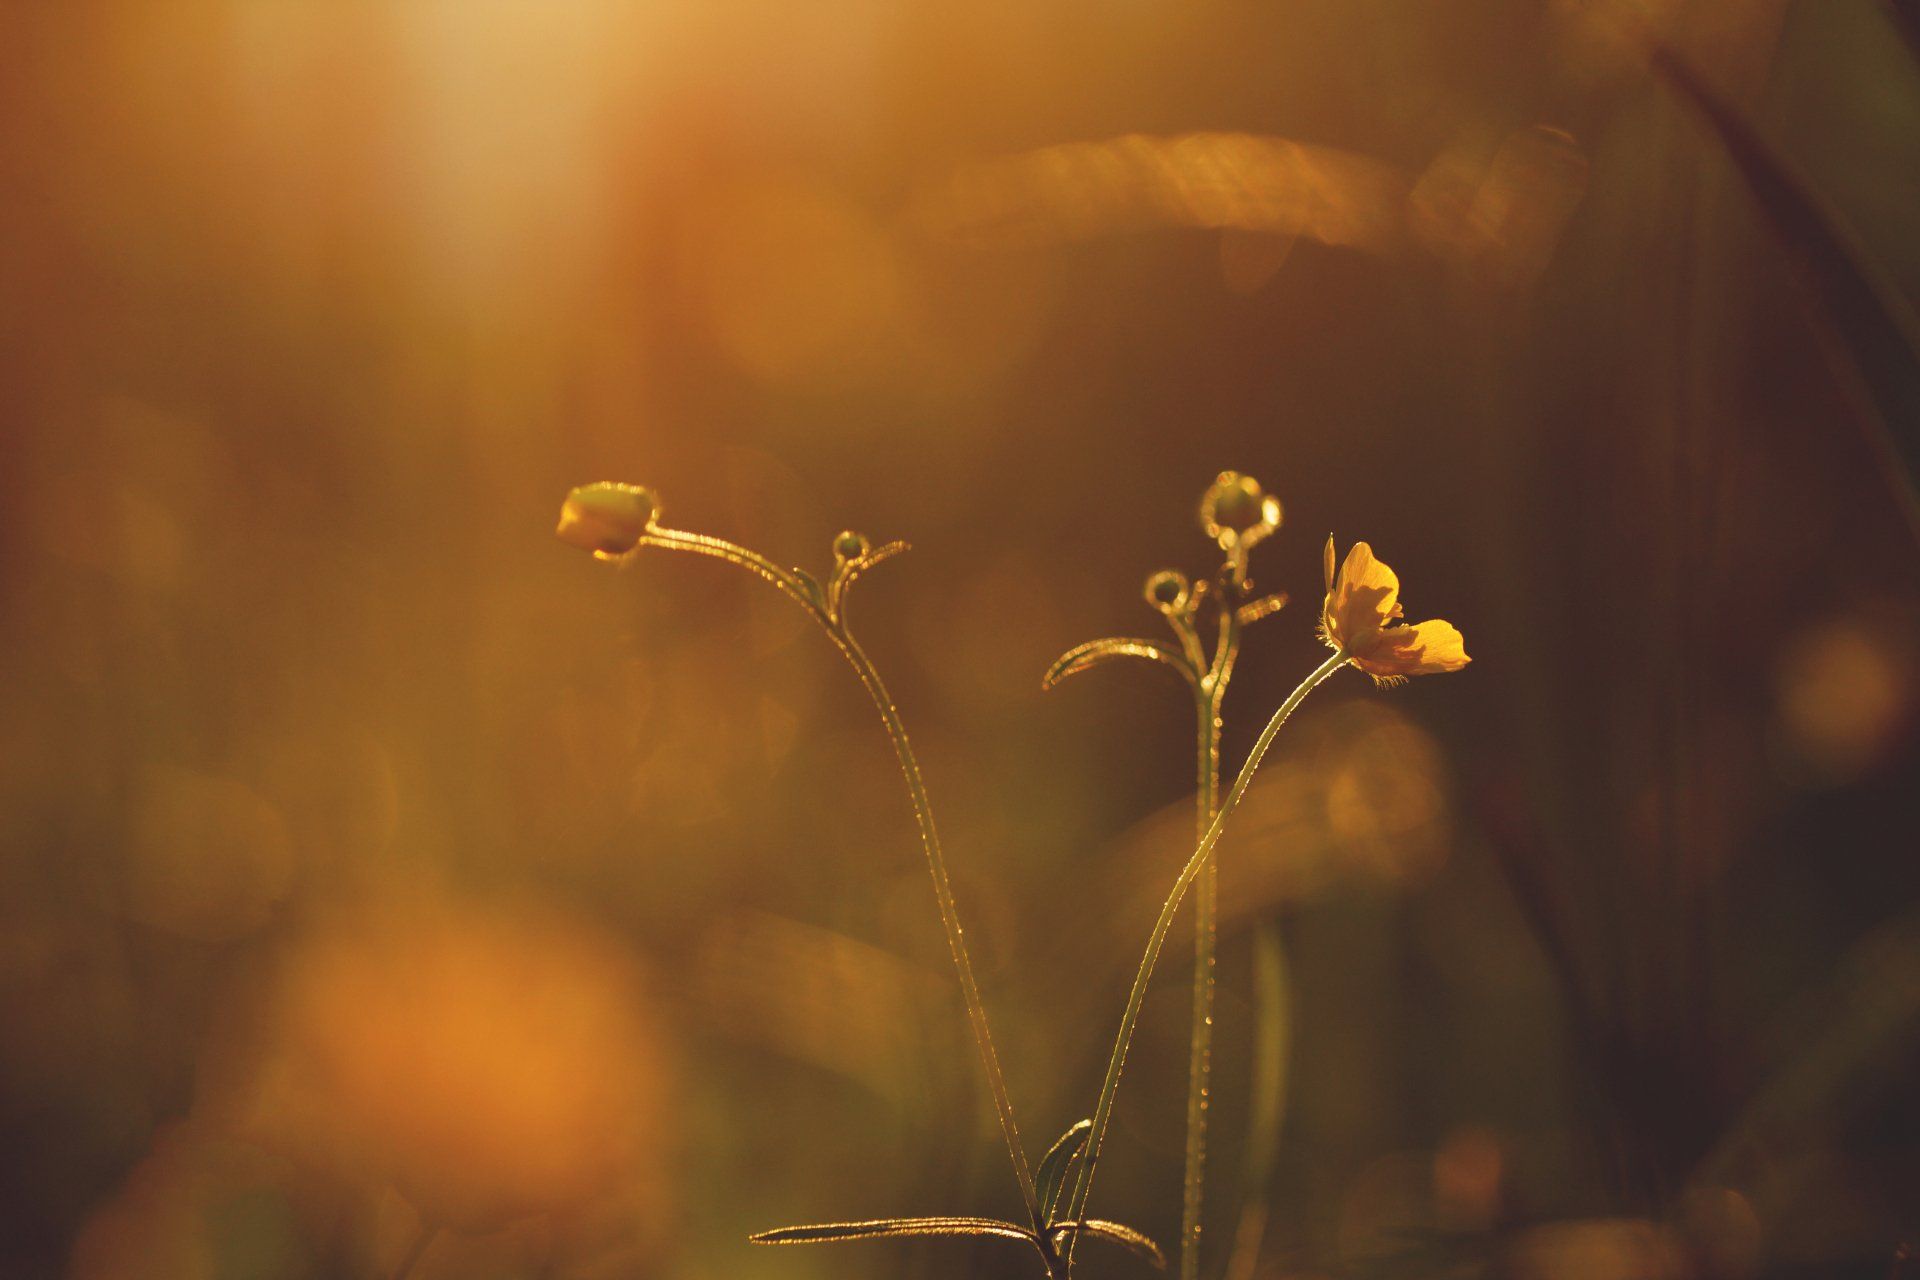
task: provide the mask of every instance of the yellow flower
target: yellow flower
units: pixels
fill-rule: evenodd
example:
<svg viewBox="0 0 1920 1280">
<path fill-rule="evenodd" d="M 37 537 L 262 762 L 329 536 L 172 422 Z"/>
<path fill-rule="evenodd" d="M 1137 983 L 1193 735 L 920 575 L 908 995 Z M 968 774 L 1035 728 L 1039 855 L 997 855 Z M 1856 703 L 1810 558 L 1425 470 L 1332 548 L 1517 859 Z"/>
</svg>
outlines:
<svg viewBox="0 0 1920 1280">
<path fill-rule="evenodd" d="M 1323 555 L 1327 590 L 1320 628 L 1328 645 L 1346 653 L 1352 664 L 1381 683 L 1393 683 L 1414 675 L 1457 671 L 1469 663 L 1462 634 L 1450 623 L 1435 619 L 1410 626 L 1402 622 L 1398 577 L 1387 565 L 1375 558 L 1367 542 L 1352 546 L 1336 578 L 1334 541 L 1330 536 Z"/>
<path fill-rule="evenodd" d="M 565 542 L 606 559 L 631 552 L 659 516 L 659 502 L 654 492 L 643 487 L 614 482 L 601 482 L 573 488 L 564 503 L 555 535 Z"/>
</svg>

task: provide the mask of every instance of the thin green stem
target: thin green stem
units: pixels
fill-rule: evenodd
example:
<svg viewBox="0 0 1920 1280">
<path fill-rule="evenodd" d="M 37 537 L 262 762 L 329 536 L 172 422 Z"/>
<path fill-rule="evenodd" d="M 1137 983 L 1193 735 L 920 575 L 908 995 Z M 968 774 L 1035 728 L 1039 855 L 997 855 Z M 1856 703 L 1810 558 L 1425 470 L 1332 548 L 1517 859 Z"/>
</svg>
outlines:
<svg viewBox="0 0 1920 1280">
<path fill-rule="evenodd" d="M 924 782 L 902 721 L 876 669 L 850 633 L 837 629 L 830 633 L 855 671 L 879 713 L 905 779 L 911 798 L 949 947 L 958 976 L 969 1021 L 1016 1176 L 1029 1217 L 1038 1220 L 1038 1201 L 1031 1169 L 1019 1137 L 1011 1100 L 991 1037 L 987 1016 L 971 963 Z"/>
<path fill-rule="evenodd" d="M 1179 875 L 1156 920 L 1132 986 L 1092 1120 L 1092 1127 L 1080 1166 L 1067 1218 L 1083 1219 L 1128 1048 L 1136 1028 L 1149 982 L 1175 915 L 1188 889 L 1207 865 L 1227 821 L 1242 798 L 1279 729 L 1309 693 L 1338 670 L 1348 659 L 1344 652 L 1336 651 L 1289 695 L 1263 729 L 1204 836 Z M 1067 1253 L 1070 1268 L 1074 1242 L 1069 1241 Z"/>
<path fill-rule="evenodd" d="M 1180 1280 L 1198 1280 L 1210 1098 L 1210 1081 L 1214 1020 L 1218 908 L 1218 862 L 1209 856 L 1195 886 L 1195 963 L 1193 979 L 1180 1252 Z M 1210 670 L 1196 688 L 1197 734 L 1196 842 L 1203 842 L 1218 810 L 1221 718 L 1224 697 L 1239 645 L 1239 629 L 1231 603 L 1222 602 L 1218 640 Z"/>
<path fill-rule="evenodd" d="M 1218 861 L 1209 856 L 1195 886 L 1195 955 L 1189 1061 L 1180 1266 L 1181 1280 L 1196 1280 L 1198 1273 L 1207 1135 L 1215 985 L 1218 885 Z M 1196 809 L 1196 841 L 1203 841 L 1217 809 L 1220 723 L 1218 692 L 1199 699 L 1198 778 Z"/>
<path fill-rule="evenodd" d="M 773 584 L 810 614 L 849 662 L 878 713 L 904 775 L 934 887 L 939 913 L 958 976 L 969 1024 L 1029 1218 L 1038 1220 L 1038 1201 L 1031 1168 L 1020 1140 L 1011 1100 L 990 1034 L 989 1024 L 965 940 L 925 785 L 902 720 L 876 668 L 811 579 L 780 567 L 759 554 L 719 538 L 657 527 L 650 529 L 639 544 L 706 554 L 745 569 Z"/>
</svg>

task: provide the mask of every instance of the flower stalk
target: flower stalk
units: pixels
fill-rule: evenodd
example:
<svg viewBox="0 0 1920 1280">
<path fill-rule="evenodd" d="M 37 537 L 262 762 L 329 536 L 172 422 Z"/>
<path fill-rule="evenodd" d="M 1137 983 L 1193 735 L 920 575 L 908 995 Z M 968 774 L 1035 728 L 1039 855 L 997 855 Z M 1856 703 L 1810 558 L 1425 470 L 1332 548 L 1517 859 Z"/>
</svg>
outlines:
<svg viewBox="0 0 1920 1280">
<path fill-rule="evenodd" d="M 835 569 L 825 588 L 804 570 L 786 569 L 758 553 L 716 537 L 659 526 L 659 502 L 651 491 L 628 485 L 600 484 L 576 489 L 563 507 L 558 535 L 605 560 L 623 560 L 645 546 L 710 556 L 744 569 L 769 582 L 806 611 L 847 660 L 879 716 L 905 781 L 972 1035 L 1025 1208 L 1032 1218 L 1038 1206 L 1032 1171 L 1020 1139 L 1011 1099 L 992 1039 L 987 1015 L 966 943 L 923 776 L 897 708 L 879 672 L 847 626 L 846 597 L 855 580 L 868 569 L 908 547 L 899 541 L 874 548 L 859 534 L 845 531 L 834 540 Z"/>
<path fill-rule="evenodd" d="M 1068 1217 L 1083 1218 L 1125 1061 L 1144 1003 L 1145 995 L 1171 925 L 1187 892 L 1209 863 L 1227 821 L 1237 807 L 1278 732 L 1307 696 L 1349 661 L 1345 650 L 1337 650 L 1302 681 L 1279 707 L 1263 729 L 1195 851 L 1183 867 L 1157 917 L 1129 993 L 1118 1034 L 1108 1062 L 1092 1120 L 1092 1127 L 1069 1205 Z M 1070 1268 L 1075 1241 L 1068 1241 L 1067 1260 Z"/>
</svg>

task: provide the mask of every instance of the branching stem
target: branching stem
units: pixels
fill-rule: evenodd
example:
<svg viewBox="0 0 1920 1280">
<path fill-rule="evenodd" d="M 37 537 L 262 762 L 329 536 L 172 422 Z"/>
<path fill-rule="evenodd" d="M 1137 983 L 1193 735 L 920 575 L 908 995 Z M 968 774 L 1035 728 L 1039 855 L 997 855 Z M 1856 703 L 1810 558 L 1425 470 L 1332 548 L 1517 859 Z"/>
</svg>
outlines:
<svg viewBox="0 0 1920 1280">
<path fill-rule="evenodd" d="M 1067 1218 L 1083 1218 L 1130 1042 L 1136 1029 L 1150 979 L 1173 921 L 1188 889 L 1208 866 L 1225 825 L 1257 771 L 1277 732 L 1308 694 L 1347 662 L 1347 654 L 1337 650 L 1290 694 L 1265 726 L 1194 852 L 1181 871 L 1159 913 L 1131 989 L 1094 1112 L 1091 1131 L 1079 1168 Z M 1067 1256 L 1070 1268 L 1075 1241 L 1068 1241 Z"/>
</svg>

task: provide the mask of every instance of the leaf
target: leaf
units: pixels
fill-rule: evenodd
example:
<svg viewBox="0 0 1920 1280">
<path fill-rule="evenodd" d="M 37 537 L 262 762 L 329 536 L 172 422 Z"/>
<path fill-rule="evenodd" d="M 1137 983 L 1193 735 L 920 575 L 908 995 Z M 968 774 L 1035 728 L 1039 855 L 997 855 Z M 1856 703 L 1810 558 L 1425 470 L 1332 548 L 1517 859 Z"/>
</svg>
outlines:
<svg viewBox="0 0 1920 1280">
<path fill-rule="evenodd" d="M 816 578 L 806 570 L 797 567 L 790 570 L 791 576 L 800 586 L 811 603 L 822 612 L 826 612 L 827 608 L 826 596 Z"/>
<path fill-rule="evenodd" d="M 1186 677 L 1190 682 L 1197 683 L 1198 677 L 1184 656 L 1170 645 L 1161 642 L 1141 639 L 1110 637 L 1086 642 L 1067 651 L 1050 666 L 1042 680 L 1043 690 L 1050 690 L 1067 678 L 1108 660 L 1121 657 L 1137 657 L 1169 665 Z"/>
<path fill-rule="evenodd" d="M 1063 1133 L 1042 1159 L 1036 1176 L 1036 1191 L 1041 1215 L 1044 1221 L 1051 1222 L 1061 1193 L 1065 1186 L 1067 1173 L 1084 1147 L 1091 1130 L 1091 1119 L 1082 1119 Z"/>
<path fill-rule="evenodd" d="M 787 1227 L 757 1233 L 749 1237 L 750 1242 L 765 1245 L 805 1244 L 932 1236 L 988 1236 L 1015 1240 L 1029 1244 L 1037 1243 L 1033 1232 L 1010 1223 L 989 1218 L 955 1217 L 896 1218 Z"/>
<path fill-rule="evenodd" d="M 1920 538 L 1920 382 L 1920 326 L 1907 302 L 1885 280 L 1840 214 L 1799 177 L 1738 112 L 1722 98 L 1670 47 L 1655 43 L 1649 54 L 1653 70 L 1696 110 L 1716 136 L 1779 239 L 1798 258 L 1805 281 L 1818 300 L 1872 409 L 1860 415 L 1884 474 L 1915 533 Z"/>
<path fill-rule="evenodd" d="M 1078 1233 L 1105 1240 L 1119 1245 L 1148 1261 L 1157 1269 L 1164 1270 L 1166 1266 L 1165 1256 L 1157 1244 L 1143 1233 L 1119 1223 L 1097 1219 L 1085 1219 L 1080 1221 L 1053 1224 L 1051 1230 L 1063 1234 Z"/>
</svg>

